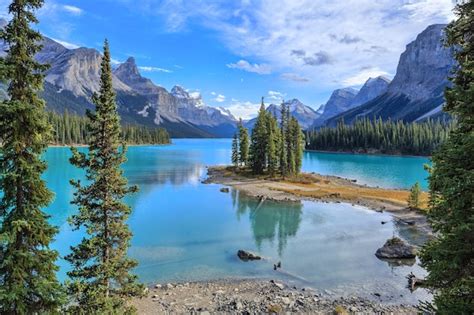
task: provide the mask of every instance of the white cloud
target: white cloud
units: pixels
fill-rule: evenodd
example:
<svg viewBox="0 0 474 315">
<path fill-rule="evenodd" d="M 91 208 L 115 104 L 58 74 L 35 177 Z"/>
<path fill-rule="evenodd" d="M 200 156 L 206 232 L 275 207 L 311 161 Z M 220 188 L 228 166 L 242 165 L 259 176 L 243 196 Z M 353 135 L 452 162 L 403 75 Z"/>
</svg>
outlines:
<svg viewBox="0 0 474 315">
<path fill-rule="evenodd" d="M 167 73 L 171 73 L 174 72 L 168 69 L 158 67 L 146 66 L 139 66 L 138 68 L 143 71 L 148 72 L 160 72 Z"/>
<path fill-rule="evenodd" d="M 221 103 L 225 101 L 226 99 L 226 97 L 225 96 L 221 94 L 217 94 L 215 98 L 212 99 L 215 101 Z"/>
<path fill-rule="evenodd" d="M 65 41 L 53 38 L 51 38 L 51 39 L 65 47 L 69 49 L 76 49 L 80 47 L 80 45 L 79 45 Z"/>
<path fill-rule="evenodd" d="M 113 58 L 111 58 L 111 64 L 114 65 L 118 65 L 122 63 L 123 63 L 123 62 Z"/>
<path fill-rule="evenodd" d="M 307 78 L 306 78 L 294 73 L 282 73 L 280 76 L 281 79 L 290 81 L 299 82 L 308 82 L 311 81 Z"/>
<path fill-rule="evenodd" d="M 81 15 L 83 12 L 84 11 L 80 8 L 75 6 L 69 5 L 64 5 L 63 4 L 62 9 L 74 15 Z"/>
<path fill-rule="evenodd" d="M 235 69 L 239 69 L 245 71 L 260 74 L 270 74 L 271 72 L 271 68 L 269 65 L 265 64 L 252 64 L 245 60 L 239 60 L 238 62 L 234 63 L 227 64 L 227 67 Z"/>
<path fill-rule="evenodd" d="M 187 92 L 188 92 L 190 97 L 194 99 L 200 99 L 201 97 L 201 93 L 198 91 L 191 91 L 191 93 L 188 89 Z"/>
<path fill-rule="evenodd" d="M 285 93 L 277 92 L 279 91 L 274 91 L 270 90 L 269 92 L 268 90 L 268 95 L 271 100 L 280 102 L 283 101 L 283 100 L 286 95 Z"/>
<path fill-rule="evenodd" d="M 223 43 L 236 54 L 247 58 L 227 66 L 261 74 L 273 72 L 279 73 L 282 79 L 298 82 L 310 82 L 322 89 L 329 89 L 348 83 L 363 82 L 353 77 L 361 75 L 361 67 L 379 69 L 380 73 L 394 73 L 400 56 L 406 45 L 430 24 L 448 22 L 453 18 L 452 9 L 454 5 L 452 0 L 354 0 L 336 1 L 314 0 L 282 0 L 278 1 L 266 0 L 247 0 L 245 4 L 237 1 L 231 3 L 216 1 L 208 1 L 204 6 L 202 1 L 189 1 L 167 0 L 164 5 L 154 5 L 155 13 L 164 17 L 175 31 L 186 29 L 186 24 L 191 21 L 216 31 Z M 262 64 L 251 64 L 248 60 L 259 60 Z"/>
<path fill-rule="evenodd" d="M 241 118 L 244 120 L 248 120 L 257 116 L 258 111 L 260 107 L 260 103 L 254 103 L 247 101 L 240 101 L 236 99 L 232 99 L 232 103 L 224 108 L 228 109 L 237 119 Z"/>
<path fill-rule="evenodd" d="M 364 84 L 367 80 L 367 79 L 371 77 L 373 78 L 379 76 L 385 76 L 390 77 L 391 75 L 385 71 L 381 70 L 377 68 L 368 68 L 370 69 L 365 69 L 354 75 L 346 78 L 342 81 L 345 86 L 358 86 Z"/>
</svg>

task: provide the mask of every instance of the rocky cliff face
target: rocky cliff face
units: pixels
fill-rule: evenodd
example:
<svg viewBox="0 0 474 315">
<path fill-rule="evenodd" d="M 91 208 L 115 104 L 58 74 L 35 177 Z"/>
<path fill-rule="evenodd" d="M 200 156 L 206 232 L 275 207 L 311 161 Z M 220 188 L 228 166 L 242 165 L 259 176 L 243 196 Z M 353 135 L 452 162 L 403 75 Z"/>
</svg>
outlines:
<svg viewBox="0 0 474 315">
<path fill-rule="evenodd" d="M 421 33 L 417 37 L 414 41 L 408 44 L 405 51 L 401 54 L 396 74 L 387 91 L 393 94 L 404 94 L 412 101 L 417 101 L 437 97 L 442 95 L 444 88 L 448 83 L 447 79 L 455 63 L 453 58 L 451 49 L 444 47 L 443 42 L 445 24 L 436 24 L 428 27 Z"/>
<path fill-rule="evenodd" d="M 313 127 L 319 127 L 325 125 L 328 120 L 340 114 L 357 107 L 372 100 L 386 92 L 390 81 L 389 79 L 382 76 L 374 78 L 370 78 L 367 80 L 359 91 L 349 88 L 335 90 L 326 104 L 322 105 L 317 112 L 321 112 L 320 116 L 314 123 Z"/>
<path fill-rule="evenodd" d="M 358 91 L 354 89 L 350 88 L 345 88 L 341 89 L 338 89 L 334 91 L 329 99 L 325 105 L 322 114 L 314 122 L 314 126 L 317 127 L 323 125 L 327 119 L 346 111 L 352 107 L 352 103 L 356 96 Z"/>
<path fill-rule="evenodd" d="M 407 45 L 405 51 L 401 54 L 395 77 L 388 87 L 386 92 L 374 99 L 358 107 L 336 116 L 326 122 L 330 125 L 335 125 L 339 119 L 343 118 L 345 122 L 351 123 L 360 117 L 381 117 L 382 119 L 403 120 L 408 122 L 421 120 L 442 115 L 441 108 L 444 101 L 444 89 L 450 84 L 448 78 L 456 64 L 452 56 L 452 49 L 443 46 L 444 32 L 445 25 L 437 24 L 428 27 L 412 42 Z"/>
<path fill-rule="evenodd" d="M 351 103 L 351 107 L 356 107 L 365 103 L 381 95 L 386 92 L 390 83 L 390 79 L 381 76 L 374 78 L 369 78 L 362 87 L 357 94 Z"/>
</svg>

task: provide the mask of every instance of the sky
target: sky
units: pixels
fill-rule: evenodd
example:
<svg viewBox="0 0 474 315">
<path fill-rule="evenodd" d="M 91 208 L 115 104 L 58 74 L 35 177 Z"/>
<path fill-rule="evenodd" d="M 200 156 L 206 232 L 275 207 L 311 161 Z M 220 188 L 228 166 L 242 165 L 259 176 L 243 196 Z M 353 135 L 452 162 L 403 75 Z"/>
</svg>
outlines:
<svg viewBox="0 0 474 315">
<path fill-rule="evenodd" d="M 345 87 L 359 88 L 370 77 L 381 75 L 392 78 L 396 71 L 399 57 L 407 44 L 429 25 L 437 23 L 447 23 L 453 19 L 453 0 L 222 0 L 45 0 L 44 6 L 38 13 L 39 23 L 37 27 L 43 34 L 70 48 L 85 46 L 101 50 L 104 37 L 109 40 L 114 63 L 124 62 L 129 56 L 135 57 L 142 75 L 169 90 L 175 85 L 180 85 L 192 92 L 200 92 L 206 105 L 228 107 L 236 116 L 247 119 L 256 114 L 262 95 L 268 103 L 297 98 L 305 104 L 316 109 L 327 100 L 334 89 Z M 0 15 L 6 17 L 7 0 L 0 0 Z"/>
</svg>

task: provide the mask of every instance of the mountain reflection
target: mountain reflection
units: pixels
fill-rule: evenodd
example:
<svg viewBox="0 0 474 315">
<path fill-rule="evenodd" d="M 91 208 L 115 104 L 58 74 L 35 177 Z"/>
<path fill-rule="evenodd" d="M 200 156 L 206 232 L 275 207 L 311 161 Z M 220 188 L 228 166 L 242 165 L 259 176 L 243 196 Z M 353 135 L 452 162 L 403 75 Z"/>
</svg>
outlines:
<svg viewBox="0 0 474 315">
<path fill-rule="evenodd" d="M 203 166 L 196 164 L 186 164 L 184 165 L 165 163 L 160 164 L 156 162 L 156 166 L 152 167 L 148 166 L 141 169 L 135 166 L 133 170 L 129 168 L 126 169 L 126 174 L 131 184 L 140 185 L 138 186 L 144 185 L 165 184 L 169 183 L 176 186 L 191 183 L 198 183 L 204 168 Z"/>
<path fill-rule="evenodd" d="M 260 249 L 265 240 L 273 244 L 276 240 L 278 243 L 278 254 L 281 257 L 290 237 L 294 237 L 298 231 L 301 220 L 302 212 L 302 204 L 293 202 L 278 202 L 267 200 L 261 203 L 258 199 L 247 196 L 232 189 L 232 198 L 238 220 L 248 213 L 256 246 Z"/>
</svg>

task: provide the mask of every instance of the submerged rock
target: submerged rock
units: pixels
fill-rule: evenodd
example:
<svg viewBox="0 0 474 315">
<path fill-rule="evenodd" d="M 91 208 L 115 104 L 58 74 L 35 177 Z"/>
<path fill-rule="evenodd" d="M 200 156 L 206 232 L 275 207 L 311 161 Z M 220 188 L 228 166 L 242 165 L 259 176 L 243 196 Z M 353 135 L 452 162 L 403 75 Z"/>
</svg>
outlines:
<svg viewBox="0 0 474 315">
<path fill-rule="evenodd" d="M 383 247 L 378 249 L 375 254 L 378 258 L 387 259 L 412 259 L 416 257 L 416 251 L 414 247 L 405 243 L 404 241 L 399 238 L 395 237 L 394 238 L 387 240 Z"/>
<path fill-rule="evenodd" d="M 239 250 L 237 253 L 237 255 L 240 259 L 244 261 L 255 260 L 260 260 L 261 258 L 261 257 L 251 252 L 250 252 L 243 250 Z"/>
</svg>

